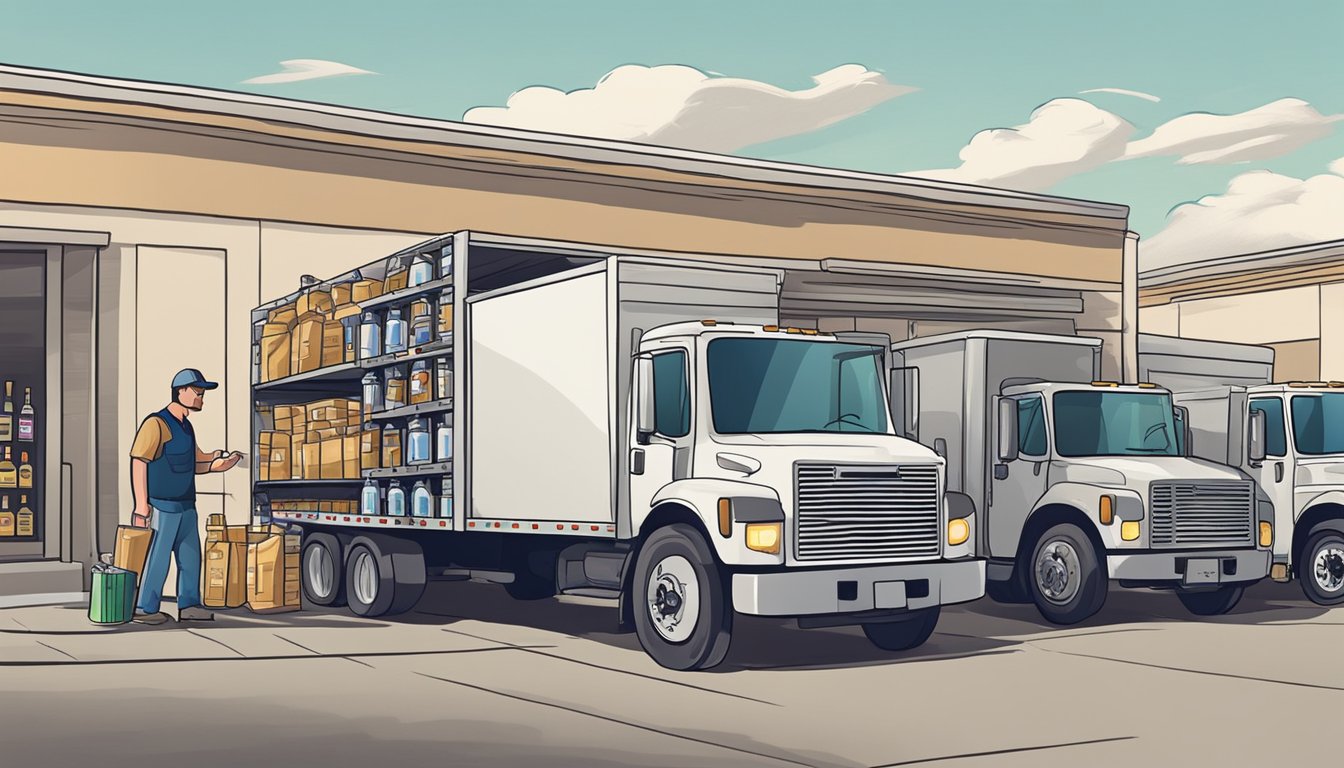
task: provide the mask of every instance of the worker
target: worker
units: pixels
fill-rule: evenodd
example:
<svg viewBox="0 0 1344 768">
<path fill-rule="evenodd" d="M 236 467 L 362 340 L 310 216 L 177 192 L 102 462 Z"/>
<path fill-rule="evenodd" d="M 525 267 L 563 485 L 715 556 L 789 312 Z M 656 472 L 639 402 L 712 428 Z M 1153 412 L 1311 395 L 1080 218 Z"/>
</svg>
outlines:
<svg viewBox="0 0 1344 768">
<path fill-rule="evenodd" d="M 216 450 L 208 454 L 199 449 L 189 415 L 202 410 L 205 393 L 218 387 L 216 382 L 207 381 L 199 370 L 187 368 L 174 375 L 171 385 L 171 401 L 165 408 L 145 418 L 137 433 L 130 454 L 131 481 L 134 505 L 131 525 L 153 529 L 147 561 L 141 579 L 134 621 L 157 626 L 172 619 L 159 609 L 171 558 L 175 555 L 178 571 L 177 599 L 179 620 L 213 620 L 213 614 L 202 606 L 200 583 L 202 560 L 198 531 L 195 475 L 231 470 L 242 458 L 241 454 Z"/>
</svg>

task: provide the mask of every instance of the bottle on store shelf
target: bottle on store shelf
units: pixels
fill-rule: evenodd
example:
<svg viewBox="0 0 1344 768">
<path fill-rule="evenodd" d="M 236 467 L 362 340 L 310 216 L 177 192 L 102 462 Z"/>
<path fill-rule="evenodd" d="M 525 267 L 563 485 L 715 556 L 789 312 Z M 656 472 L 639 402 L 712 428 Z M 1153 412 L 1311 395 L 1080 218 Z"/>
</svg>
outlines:
<svg viewBox="0 0 1344 768">
<path fill-rule="evenodd" d="M 379 507 L 380 497 L 380 490 L 377 483 L 374 479 L 370 478 L 366 480 L 362 489 L 360 499 L 360 514 L 366 516 L 378 516 L 380 513 Z"/>
<path fill-rule="evenodd" d="M 0 442 L 9 442 L 13 440 L 14 417 L 13 390 L 13 381 L 6 381 L 3 405 L 0 409 Z"/>
<path fill-rule="evenodd" d="M 388 410 L 404 407 L 408 404 L 407 397 L 407 383 L 403 368 L 399 367 L 387 368 L 385 375 L 386 379 L 384 389 L 384 408 Z"/>
<path fill-rule="evenodd" d="M 390 293 L 407 287 L 409 277 L 406 264 L 401 256 L 392 256 L 387 263 L 385 273 L 385 292 Z"/>
<path fill-rule="evenodd" d="M 15 532 L 17 536 L 26 536 L 30 537 L 34 535 L 35 516 L 32 510 L 27 506 L 28 502 L 28 496 L 23 494 L 20 498 L 20 506 L 15 518 Z"/>
<path fill-rule="evenodd" d="M 428 301 L 420 301 L 412 305 L 411 340 L 412 347 L 428 344 L 435 340 L 435 321 Z"/>
<path fill-rule="evenodd" d="M 438 358 L 435 362 L 436 395 L 438 399 L 443 400 L 449 399 L 453 396 L 452 385 L 452 372 L 448 358 Z"/>
<path fill-rule="evenodd" d="M 431 437 L 426 419 L 417 417 L 409 420 L 406 450 L 406 464 L 411 465 L 429 463 L 433 461 L 431 446 Z"/>
<path fill-rule="evenodd" d="M 388 354 L 404 351 L 407 347 L 407 326 L 402 314 L 402 310 L 398 308 L 389 310 L 384 332 L 384 351 Z"/>
<path fill-rule="evenodd" d="M 0 495 L 0 537 L 13 537 L 16 533 L 16 521 L 14 513 L 10 511 L 10 501 L 8 495 Z"/>
<path fill-rule="evenodd" d="M 453 251 L 451 243 L 440 250 L 439 264 L 439 274 L 440 278 L 446 278 L 452 276 L 453 262 Z"/>
<path fill-rule="evenodd" d="M 439 497 L 439 518 L 452 518 L 452 499 L 450 493 L 446 492 Z"/>
<path fill-rule="evenodd" d="M 26 451 L 21 453 L 21 459 L 18 468 L 17 482 L 19 488 L 33 488 L 33 468 L 29 461 L 29 455 Z"/>
<path fill-rule="evenodd" d="M 411 517 L 434 517 L 433 498 L 425 481 L 421 480 L 415 483 L 411 496 Z"/>
<path fill-rule="evenodd" d="M 31 388 L 25 388 L 25 402 L 19 414 L 17 440 L 32 442 L 35 438 L 35 413 L 31 401 Z"/>
<path fill-rule="evenodd" d="M 378 374 L 374 372 L 369 372 L 362 378 L 362 405 L 363 411 L 366 416 L 376 411 L 382 410 L 384 406 L 384 399 L 382 382 Z"/>
<path fill-rule="evenodd" d="M 407 501 L 405 492 L 401 487 L 399 480 L 392 480 L 389 486 L 387 494 L 387 515 L 391 516 L 402 517 L 407 515 Z"/>
<path fill-rule="evenodd" d="M 438 332 L 441 340 L 447 341 L 451 338 L 453 323 L 452 307 L 453 299 L 452 289 L 446 289 L 440 293 L 438 300 Z"/>
<path fill-rule="evenodd" d="M 445 462 L 451 460 L 452 456 L 452 449 L 453 437 L 451 417 L 445 415 L 436 430 L 436 460 L 440 462 Z"/>
<path fill-rule="evenodd" d="M 4 458 L 0 462 L 0 489 L 9 488 L 18 488 L 17 468 L 12 460 L 11 448 L 7 445 L 4 450 Z"/>
<path fill-rule="evenodd" d="M 434 281 L 434 262 L 428 254 L 416 254 L 411 261 L 408 278 L 408 287 L 414 287 Z"/>
<path fill-rule="evenodd" d="M 368 359 L 382 355 L 382 327 L 375 313 L 370 311 L 363 314 L 359 328 L 359 359 Z"/>
<path fill-rule="evenodd" d="M 412 366 L 409 381 L 409 404 L 419 404 L 428 402 L 433 399 L 433 383 L 429 369 L 430 363 L 425 360 L 419 360 Z"/>
</svg>

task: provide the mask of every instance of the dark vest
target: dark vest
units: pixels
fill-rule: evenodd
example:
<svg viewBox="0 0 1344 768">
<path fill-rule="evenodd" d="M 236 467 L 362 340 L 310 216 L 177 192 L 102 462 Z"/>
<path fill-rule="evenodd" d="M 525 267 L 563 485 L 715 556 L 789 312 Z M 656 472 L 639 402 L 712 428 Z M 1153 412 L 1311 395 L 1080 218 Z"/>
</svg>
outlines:
<svg viewBox="0 0 1344 768">
<path fill-rule="evenodd" d="M 162 419 L 170 429 L 171 437 L 162 447 L 161 456 L 148 464 L 148 494 L 151 505 L 162 501 L 171 503 L 163 506 L 177 507 L 183 503 L 193 503 L 195 499 L 195 477 L 196 443 L 193 429 L 188 420 L 180 421 L 165 408 L 155 415 Z"/>
</svg>

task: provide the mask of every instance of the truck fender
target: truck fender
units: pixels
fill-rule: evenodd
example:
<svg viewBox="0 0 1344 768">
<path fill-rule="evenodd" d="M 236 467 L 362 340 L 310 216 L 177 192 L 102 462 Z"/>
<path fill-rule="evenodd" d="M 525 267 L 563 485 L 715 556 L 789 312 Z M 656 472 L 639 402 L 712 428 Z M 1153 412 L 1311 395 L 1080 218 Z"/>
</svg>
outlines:
<svg viewBox="0 0 1344 768">
<path fill-rule="evenodd" d="M 1119 521 L 1132 521 L 1144 519 L 1146 511 L 1144 501 L 1140 494 L 1132 490 L 1081 483 L 1066 482 L 1051 486 L 1037 503 L 1034 511 L 1027 521 L 1027 527 L 1031 526 L 1031 520 L 1040 510 L 1050 507 L 1068 507 L 1079 510 L 1092 524 L 1092 531 L 1099 538 L 1106 549 L 1118 548 L 1121 544 Z M 1116 503 L 1114 515 L 1116 521 L 1109 525 L 1102 525 L 1098 518 L 1099 497 L 1103 495 L 1115 496 Z M 1104 552 L 1098 554 L 1104 557 Z"/>
<path fill-rule="evenodd" d="M 727 479 L 695 478 L 674 481 L 660 489 L 652 500 L 651 509 L 641 515 L 632 510 L 634 528 L 644 537 L 669 517 L 665 512 L 681 506 L 696 517 L 720 561 L 727 565 L 778 565 L 783 563 L 783 546 L 777 555 L 751 551 L 745 546 L 745 528 L 748 523 L 785 522 L 785 514 L 777 492 L 771 487 Z M 729 537 L 722 536 L 719 526 L 719 499 L 731 499 L 732 518 Z M 786 525 L 783 533 L 786 547 L 789 532 Z"/>
</svg>

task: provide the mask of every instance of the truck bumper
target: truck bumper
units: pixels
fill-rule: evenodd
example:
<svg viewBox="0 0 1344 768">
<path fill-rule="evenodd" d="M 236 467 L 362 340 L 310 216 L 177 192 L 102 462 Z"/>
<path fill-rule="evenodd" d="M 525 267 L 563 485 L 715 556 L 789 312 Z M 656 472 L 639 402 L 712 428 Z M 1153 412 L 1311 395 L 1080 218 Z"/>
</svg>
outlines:
<svg viewBox="0 0 1344 768">
<path fill-rule="evenodd" d="M 740 613 L 765 616 L 812 616 L 878 610 L 912 610 L 975 600 L 985 593 L 985 561 L 978 559 L 827 569 L 734 574 L 732 578 L 733 608 Z"/>
<path fill-rule="evenodd" d="M 1270 552 L 1266 550 L 1185 550 L 1177 552 L 1146 551 L 1130 553 L 1111 552 L 1107 556 L 1107 565 L 1111 579 L 1132 582 L 1179 584 L 1193 586 L 1257 581 L 1268 575 L 1270 568 Z"/>
</svg>

